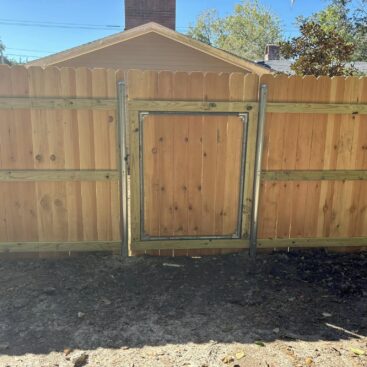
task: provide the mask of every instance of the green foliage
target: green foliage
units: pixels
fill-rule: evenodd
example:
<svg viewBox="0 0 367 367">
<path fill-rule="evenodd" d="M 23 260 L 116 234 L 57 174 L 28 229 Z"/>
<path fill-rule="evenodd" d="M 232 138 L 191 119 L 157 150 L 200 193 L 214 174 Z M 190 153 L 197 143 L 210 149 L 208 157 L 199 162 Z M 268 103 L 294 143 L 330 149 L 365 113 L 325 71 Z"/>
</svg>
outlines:
<svg viewBox="0 0 367 367">
<path fill-rule="evenodd" d="M 268 44 L 278 43 L 282 38 L 282 32 L 279 17 L 272 13 L 270 9 L 262 5 L 256 0 L 249 0 L 235 6 L 234 13 L 226 17 L 220 18 L 215 10 L 209 10 L 200 15 L 197 20 L 195 26 L 190 27 L 188 34 L 193 38 L 222 49 L 252 60 L 263 59 L 265 47 Z"/>
<path fill-rule="evenodd" d="M 355 47 L 353 43 L 349 42 L 340 34 L 334 29 L 326 30 L 320 24 L 313 21 L 307 21 L 300 25 L 301 35 L 281 44 L 281 52 L 284 57 L 295 59 L 294 63 L 291 65 L 291 69 L 298 75 L 313 75 L 318 76 L 325 75 L 330 76 L 353 75 L 356 71 L 354 68 L 348 65 L 352 58 Z"/>
<path fill-rule="evenodd" d="M 306 22 L 314 22 L 320 25 L 322 29 L 328 32 L 335 32 L 337 33 L 348 42 L 353 43 L 355 46 L 354 52 L 352 56 L 352 61 L 360 61 L 367 60 L 367 9 L 366 11 L 367 0 L 362 0 L 363 4 L 360 9 L 354 10 L 352 13 L 350 6 L 351 0 L 332 0 L 330 4 L 324 9 L 307 18 L 301 17 L 297 19 L 299 26 Z"/>
<path fill-rule="evenodd" d="M 4 44 L 0 38 L 0 56 L 1 54 L 3 55 L 3 59 L 4 63 L 10 65 L 18 64 L 18 62 L 14 59 L 9 59 L 8 57 L 4 56 L 4 52 L 6 48 Z M 2 60 L 0 60 L 0 65 L 2 61 Z"/>
<path fill-rule="evenodd" d="M 317 13 L 308 20 L 313 20 L 319 24 L 326 32 L 337 30 L 340 36 L 350 41 L 352 40 L 352 30 L 353 26 L 349 19 L 348 15 L 349 11 L 344 5 L 339 2 L 338 3 L 334 3 L 328 6 L 323 10 Z"/>
<path fill-rule="evenodd" d="M 356 49 L 356 53 L 355 60 L 363 60 L 367 61 L 367 0 L 362 0 L 360 7 L 356 11 L 353 16 L 356 43 L 357 45 Z"/>
<path fill-rule="evenodd" d="M 220 31 L 221 20 L 220 20 L 216 9 L 209 9 L 201 13 L 197 19 L 195 27 L 191 26 L 189 29 L 188 34 L 190 37 L 213 46 L 215 43 L 217 38 Z"/>
</svg>

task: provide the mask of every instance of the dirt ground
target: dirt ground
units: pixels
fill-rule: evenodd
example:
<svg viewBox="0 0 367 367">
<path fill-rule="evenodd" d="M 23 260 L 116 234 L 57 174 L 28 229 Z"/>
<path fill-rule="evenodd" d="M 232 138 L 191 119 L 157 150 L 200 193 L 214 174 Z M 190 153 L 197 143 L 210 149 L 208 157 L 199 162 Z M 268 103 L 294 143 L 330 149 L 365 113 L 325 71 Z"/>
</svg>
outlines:
<svg viewBox="0 0 367 367">
<path fill-rule="evenodd" d="M 88 367 L 97 366 L 125 367 L 156 366 L 190 366 L 199 367 L 234 366 L 247 367 L 330 366 L 367 367 L 367 253 L 343 255 L 321 251 L 279 252 L 257 256 L 255 272 L 251 272 L 250 260 L 246 254 L 199 258 L 159 258 L 143 257 L 124 260 L 117 256 L 91 255 L 54 260 L 0 260 L 0 366 Z"/>
</svg>

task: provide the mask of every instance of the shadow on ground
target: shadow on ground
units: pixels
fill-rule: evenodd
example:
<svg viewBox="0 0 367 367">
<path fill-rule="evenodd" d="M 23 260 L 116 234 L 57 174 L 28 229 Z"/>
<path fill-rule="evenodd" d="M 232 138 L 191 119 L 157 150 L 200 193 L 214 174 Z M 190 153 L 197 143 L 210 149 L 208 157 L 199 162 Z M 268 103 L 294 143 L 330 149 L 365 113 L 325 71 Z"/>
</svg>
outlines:
<svg viewBox="0 0 367 367">
<path fill-rule="evenodd" d="M 307 341 L 351 339 L 367 335 L 367 254 L 328 254 L 322 251 L 279 253 L 259 255 L 255 267 L 255 273 L 250 272 L 250 261 L 246 254 L 193 259 L 189 258 L 164 259 L 160 258 L 132 258 L 125 261 L 118 257 L 95 255 L 60 260 L 14 261 L 0 261 L 0 345 L 4 350 L 0 351 L 9 355 L 23 355 L 27 353 L 47 353 L 51 351 L 61 351 L 65 348 L 84 349 L 133 347 L 208 342 L 212 340 L 224 343 L 254 343 L 257 339 L 266 342 L 278 339 L 298 339 Z M 176 264 L 180 267 L 167 266 L 163 263 Z"/>
</svg>

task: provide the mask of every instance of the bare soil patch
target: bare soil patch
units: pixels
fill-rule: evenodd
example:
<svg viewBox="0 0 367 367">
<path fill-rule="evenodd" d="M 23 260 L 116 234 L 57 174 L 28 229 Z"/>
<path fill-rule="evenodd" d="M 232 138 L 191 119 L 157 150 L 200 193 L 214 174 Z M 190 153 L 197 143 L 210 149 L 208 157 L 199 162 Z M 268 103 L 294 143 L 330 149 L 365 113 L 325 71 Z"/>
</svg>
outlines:
<svg viewBox="0 0 367 367">
<path fill-rule="evenodd" d="M 123 259 L 117 256 L 93 255 L 55 260 L 0 261 L 0 366 L 48 366 L 52 367 L 93 366 L 193 366 L 198 367 L 235 366 L 246 367 L 331 366 L 367 366 L 367 253 L 353 254 L 339 254 L 322 251 L 280 252 L 258 255 L 253 273 L 247 254 L 242 254 L 200 258 L 160 258 L 146 257 Z"/>
</svg>

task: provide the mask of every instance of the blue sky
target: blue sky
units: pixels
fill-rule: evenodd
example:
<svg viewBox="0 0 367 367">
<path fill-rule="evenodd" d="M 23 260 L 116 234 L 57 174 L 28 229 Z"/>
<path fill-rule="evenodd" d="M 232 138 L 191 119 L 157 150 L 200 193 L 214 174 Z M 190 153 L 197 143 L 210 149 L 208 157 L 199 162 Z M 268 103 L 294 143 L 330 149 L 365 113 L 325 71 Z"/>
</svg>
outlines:
<svg viewBox="0 0 367 367">
<path fill-rule="evenodd" d="M 0 27 L 0 38 L 7 47 L 6 54 L 17 59 L 21 57 L 24 62 L 27 55 L 30 60 L 85 43 L 123 30 L 124 24 L 124 11 L 123 6 L 124 0 L 1 0 Z M 308 15 L 323 8 L 327 2 L 322 0 L 297 0 L 292 7 L 289 0 L 262 0 L 261 2 L 269 7 L 281 18 L 285 34 L 290 37 L 297 32 L 293 22 L 298 15 Z M 177 30 L 184 33 L 202 11 L 209 8 L 216 8 L 221 15 L 229 14 L 239 0 L 177 0 Z M 46 26 L 39 27 L 29 26 L 30 22 L 49 22 Z M 59 28 L 50 27 L 55 23 L 70 24 Z M 89 24 L 91 29 L 69 28 Z"/>
</svg>

